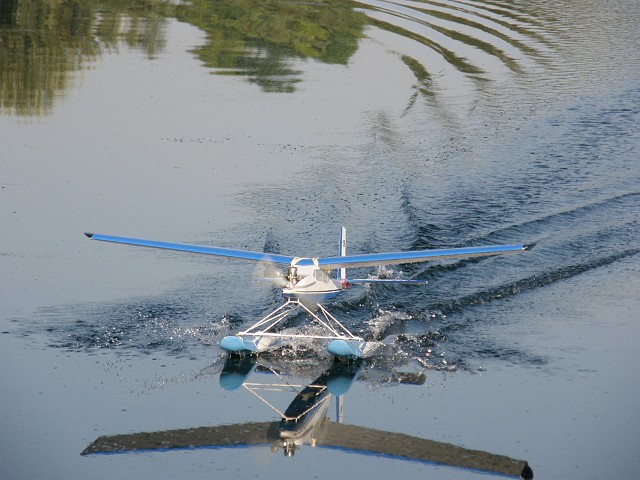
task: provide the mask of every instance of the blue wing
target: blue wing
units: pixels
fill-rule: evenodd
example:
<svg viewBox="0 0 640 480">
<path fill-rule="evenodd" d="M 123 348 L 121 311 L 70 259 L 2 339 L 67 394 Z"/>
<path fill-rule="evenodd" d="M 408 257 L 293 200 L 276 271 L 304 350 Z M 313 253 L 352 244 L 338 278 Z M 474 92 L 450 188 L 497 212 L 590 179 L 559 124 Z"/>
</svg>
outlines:
<svg viewBox="0 0 640 480">
<path fill-rule="evenodd" d="M 125 237 L 105 235 L 89 233 L 84 233 L 88 238 L 101 241 L 124 244 L 187 252 L 205 254 L 247 260 L 284 264 L 290 264 L 294 257 L 281 255 L 256 252 L 209 246 L 203 246 L 187 244 L 156 241 Z"/>
<path fill-rule="evenodd" d="M 536 244 L 497 245 L 491 246 L 452 248 L 454 249 L 437 249 L 397 252 L 326 257 L 314 259 L 225 248 L 166 242 L 89 233 L 84 234 L 91 239 L 108 242 L 212 255 L 247 260 L 289 265 L 295 260 L 296 265 L 303 266 L 313 266 L 317 260 L 318 266 L 333 269 L 375 266 L 412 263 L 436 260 L 457 259 L 505 254 L 531 250 Z"/>
<path fill-rule="evenodd" d="M 514 245 L 501 245 L 474 247 L 467 247 L 447 249 L 436 249 L 386 253 L 354 255 L 335 257 L 326 257 L 318 259 L 318 265 L 329 268 L 347 268 L 413 263 L 436 260 L 459 259 L 506 254 L 531 250 L 536 244 L 518 244 Z M 301 261 L 299 265 L 305 265 Z"/>
</svg>

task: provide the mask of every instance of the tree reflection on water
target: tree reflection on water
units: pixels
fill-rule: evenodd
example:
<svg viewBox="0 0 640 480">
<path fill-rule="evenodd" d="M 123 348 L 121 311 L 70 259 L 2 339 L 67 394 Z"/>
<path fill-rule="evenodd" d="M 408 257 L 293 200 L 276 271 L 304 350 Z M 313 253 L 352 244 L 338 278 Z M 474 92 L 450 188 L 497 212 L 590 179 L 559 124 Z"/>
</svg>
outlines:
<svg viewBox="0 0 640 480">
<path fill-rule="evenodd" d="M 115 51 L 121 44 L 142 51 L 150 58 L 156 57 L 165 47 L 165 30 L 168 18 L 192 24 L 206 32 L 206 43 L 192 51 L 206 66 L 218 74 L 243 75 L 267 92 L 292 92 L 302 73 L 291 66 L 292 58 L 311 58 L 328 63 L 345 64 L 356 50 L 365 20 L 364 14 L 356 12 L 347 1 L 296 3 L 279 0 L 261 2 L 239 1 L 212 2 L 199 0 L 189 4 L 176 5 L 154 0 L 132 0 L 117 2 L 104 2 L 21 0 L 0 0 L 0 85 L 1 111 L 18 115 L 45 115 L 51 113 L 57 97 L 61 97 L 70 85 L 69 73 L 89 67 L 104 51 Z"/>
<path fill-rule="evenodd" d="M 191 5 L 180 7 L 176 12 L 176 19 L 195 25 L 207 33 L 207 44 L 192 50 L 206 66 L 221 74 L 244 75 L 266 91 L 275 92 L 293 92 L 301 72 L 292 67 L 291 60 L 298 58 L 310 58 L 332 64 L 345 64 L 357 48 L 357 41 L 361 37 L 366 18 L 364 14 L 354 11 L 351 3 L 343 1 L 323 2 L 294 2 L 274 0 L 264 2 L 242 1 L 211 2 L 203 0 L 196 0 Z"/>
<path fill-rule="evenodd" d="M 86 68 L 100 56 L 103 51 L 117 48 L 119 42 L 125 42 L 129 46 L 142 49 L 152 56 L 164 47 L 163 28 L 164 23 L 163 9 L 159 7 L 141 8 L 142 2 L 117 3 L 103 9 L 99 3 L 74 1 L 1 0 L 0 5 L 0 93 L 2 111 L 22 115 L 46 115 L 52 112 L 56 98 L 61 97 L 70 85 L 69 73 Z"/>
<path fill-rule="evenodd" d="M 195 0 L 185 3 L 157 0 L 124 0 L 116 2 L 68 0 L 0 0 L 0 111 L 19 115 L 45 115 L 50 113 L 56 100 L 70 86 L 69 73 L 86 68 L 104 52 L 116 51 L 122 46 L 138 50 L 152 59 L 162 54 L 166 45 L 166 33 L 171 20 L 190 24 L 205 33 L 205 42 L 190 51 L 214 74 L 240 76 L 267 92 L 292 93 L 302 78 L 303 58 L 330 64 L 345 65 L 357 50 L 359 40 L 368 34 L 394 37 L 393 47 L 389 47 L 415 76 L 414 94 L 408 108 L 420 97 L 430 105 L 437 101 L 437 95 L 452 84 L 471 84 L 471 89 L 484 93 L 491 92 L 490 80 L 507 81 L 541 68 L 554 69 L 554 22 L 551 15 L 535 2 L 495 9 L 490 2 L 472 7 L 454 2 L 450 5 L 428 2 L 407 6 L 395 3 L 340 0 L 297 2 L 286 0 L 251 1 L 247 0 Z M 445 79 L 438 86 L 434 74 Z"/>
</svg>

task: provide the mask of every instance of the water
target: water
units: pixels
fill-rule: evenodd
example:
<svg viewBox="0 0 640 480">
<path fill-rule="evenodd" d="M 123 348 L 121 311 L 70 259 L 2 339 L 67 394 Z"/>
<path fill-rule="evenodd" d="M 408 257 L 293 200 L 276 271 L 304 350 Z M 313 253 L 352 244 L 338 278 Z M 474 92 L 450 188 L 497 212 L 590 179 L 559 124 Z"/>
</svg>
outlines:
<svg viewBox="0 0 640 480">
<path fill-rule="evenodd" d="M 246 391 L 226 392 L 217 385 L 223 362 L 217 342 L 280 304 L 278 292 L 258 281 L 254 265 L 88 242 L 81 232 L 91 231 L 303 255 L 335 255 L 340 224 L 348 227 L 350 253 L 537 241 L 534 251 L 514 256 L 353 272 L 354 276 L 385 274 L 429 280 L 429 286 L 377 285 L 351 288 L 330 310 L 377 347 L 345 398 L 345 422 L 527 460 L 538 478 L 629 478 L 637 467 L 640 442 L 635 416 L 639 286 L 640 121 L 639 9 L 634 1 L 582 3 L 570 2 L 337 2 L 327 5 L 268 2 L 258 5 L 194 2 L 189 5 L 130 2 L 117 6 L 4 1 L 0 9 L 1 147 L 0 180 L 1 351 L 3 360 L 1 477 L 206 477 L 219 473 L 234 478 L 327 477 L 356 469 L 368 477 L 477 478 L 476 471 L 305 446 L 291 460 L 271 453 L 268 447 L 80 457 L 80 453 L 99 436 L 273 420 L 278 416 Z M 286 352 L 293 383 L 313 380 L 329 361 L 322 349 L 304 348 Z M 425 379 L 421 385 L 397 384 L 402 376 Z M 274 399 L 284 410 L 292 395 Z"/>
</svg>

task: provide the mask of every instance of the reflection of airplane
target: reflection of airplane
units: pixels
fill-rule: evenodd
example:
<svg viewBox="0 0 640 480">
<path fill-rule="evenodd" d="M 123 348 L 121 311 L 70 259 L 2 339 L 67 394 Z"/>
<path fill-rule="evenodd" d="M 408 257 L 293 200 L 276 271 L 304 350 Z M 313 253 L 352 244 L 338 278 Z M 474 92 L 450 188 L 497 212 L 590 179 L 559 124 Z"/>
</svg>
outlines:
<svg viewBox="0 0 640 480">
<path fill-rule="evenodd" d="M 219 346 L 228 352 L 255 354 L 272 346 L 274 341 L 299 337 L 329 341 L 327 348 L 330 353 L 338 357 L 354 358 L 361 357 L 364 352 L 364 339 L 353 334 L 324 308 L 321 303 L 337 295 L 352 283 L 385 282 L 428 283 L 420 280 L 376 279 L 347 279 L 346 268 L 403 264 L 448 259 L 460 259 L 505 254 L 531 250 L 535 244 L 502 245 L 353 255 L 346 255 L 346 231 L 343 226 L 341 232 L 339 256 L 312 258 L 253 252 L 242 250 L 156 241 L 89 233 L 84 234 L 94 240 L 226 257 L 287 266 L 286 273 L 278 271 L 272 278 L 282 290 L 287 302 L 249 328 L 235 335 L 223 338 Z M 325 332 L 321 334 L 308 332 L 304 335 L 278 331 L 276 327 L 283 324 L 292 312 L 302 310 Z M 337 279 L 328 275 L 332 269 L 338 269 Z"/>
<path fill-rule="evenodd" d="M 334 362 L 330 368 L 306 386 L 291 385 L 276 371 L 254 356 L 233 356 L 228 358 L 220 375 L 220 386 L 227 390 L 234 390 L 244 387 L 278 413 L 282 419 L 278 422 L 255 422 L 230 425 L 100 437 L 83 451 L 82 455 L 106 453 L 124 453 L 140 451 L 166 451 L 178 449 L 190 449 L 269 445 L 275 453 L 281 448 L 286 456 L 291 457 L 298 448 L 305 444 L 371 455 L 377 455 L 404 460 L 419 461 L 527 479 L 533 478 L 533 472 L 525 461 L 398 433 L 388 432 L 342 423 L 342 397 L 348 391 L 362 364 L 362 360 L 354 362 Z M 277 391 L 295 390 L 302 387 L 284 412 L 279 411 L 258 392 L 262 390 Z M 254 383 L 247 380 L 256 369 L 276 373 L 279 383 Z M 330 421 L 326 415 L 332 395 L 336 397 L 337 421 Z M 408 383 L 424 383 L 424 374 L 408 375 L 395 378 Z"/>
</svg>

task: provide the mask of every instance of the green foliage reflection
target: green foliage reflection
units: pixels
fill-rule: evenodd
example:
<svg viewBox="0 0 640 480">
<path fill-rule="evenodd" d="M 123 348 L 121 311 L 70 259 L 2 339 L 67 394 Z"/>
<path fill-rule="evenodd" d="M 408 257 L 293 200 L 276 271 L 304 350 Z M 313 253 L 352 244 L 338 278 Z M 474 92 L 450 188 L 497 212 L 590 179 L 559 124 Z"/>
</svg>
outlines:
<svg viewBox="0 0 640 480">
<path fill-rule="evenodd" d="M 329 63 L 345 64 L 356 49 L 366 17 L 361 13 L 353 11 L 351 4 L 345 1 L 296 2 L 280 0 L 255 1 L 243 0 L 196 0 L 190 4 L 177 5 L 158 0 L 0 0 L 0 111 L 20 115 L 41 115 L 50 113 L 56 99 L 69 87 L 70 73 L 90 66 L 104 51 L 115 51 L 122 45 L 141 50 L 151 59 L 162 53 L 165 43 L 165 27 L 167 19 L 172 18 L 192 24 L 206 32 L 207 42 L 192 51 L 204 64 L 218 74 L 243 75 L 266 91 L 291 92 L 300 80 L 300 72 L 291 66 L 294 58 L 310 58 Z"/>
<path fill-rule="evenodd" d="M 196 0 L 187 7 L 179 9 L 177 18 L 197 26 L 207 33 L 207 43 L 193 52 L 210 68 L 221 74 L 245 75 L 268 91 L 292 91 L 300 73 L 291 67 L 292 58 L 310 58 L 333 64 L 345 64 L 357 48 L 357 43 L 366 20 L 364 14 L 353 11 L 351 3 L 342 1 L 308 2 L 295 2 L 280 0 L 272 0 L 259 2 L 248 0 L 224 0 L 212 2 L 208 0 Z"/>
<path fill-rule="evenodd" d="M 163 47 L 162 30 L 164 9 L 158 2 L 146 1 L 112 2 L 108 8 L 101 8 L 97 2 L 82 0 L 0 0 L 0 111 L 23 115 L 42 115 L 50 112 L 57 97 L 62 96 L 69 85 L 69 73 L 84 68 L 97 58 L 104 49 L 116 48 L 120 41 L 133 47 L 143 49 L 150 57 Z"/>
<path fill-rule="evenodd" d="M 66 3 L 62 9 L 60 3 L 52 2 L 23 2 L 8 0 L 2 0 L 0 10 L 0 89 L 2 109 L 14 110 L 18 114 L 46 113 L 52 106 L 56 93 L 64 90 L 67 85 L 66 71 L 77 69 L 86 59 L 94 59 L 97 47 L 90 34 L 91 20 L 79 3 Z"/>
</svg>

